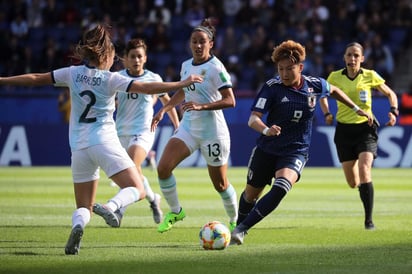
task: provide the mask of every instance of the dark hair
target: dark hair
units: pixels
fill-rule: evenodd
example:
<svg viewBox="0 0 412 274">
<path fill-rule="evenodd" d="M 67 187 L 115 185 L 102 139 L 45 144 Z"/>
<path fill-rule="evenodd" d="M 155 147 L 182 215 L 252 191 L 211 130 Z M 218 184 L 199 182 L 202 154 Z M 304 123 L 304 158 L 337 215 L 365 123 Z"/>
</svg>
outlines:
<svg viewBox="0 0 412 274">
<path fill-rule="evenodd" d="M 193 29 L 192 33 L 196 31 L 202 31 L 206 33 L 211 41 L 215 41 L 216 33 L 216 29 L 214 26 L 216 22 L 217 21 L 213 18 L 206 18 L 202 20 L 201 24 Z"/>
<path fill-rule="evenodd" d="M 348 44 L 347 44 L 345 48 L 345 52 L 346 50 L 346 49 L 353 46 L 353 47 L 357 47 L 361 50 L 362 54 L 364 53 L 364 49 L 362 45 L 360 43 L 356 42 L 352 42 Z"/>
<path fill-rule="evenodd" d="M 101 64 L 105 62 L 108 54 L 115 50 L 113 43 L 112 44 L 110 33 L 107 28 L 100 24 L 95 27 L 91 29 L 84 33 L 83 37 L 83 41 L 76 46 L 74 50 L 74 57 L 82 60 L 86 60 L 96 62 L 99 64 Z"/>
<path fill-rule="evenodd" d="M 130 50 L 135 49 L 140 47 L 144 49 L 145 52 L 147 52 L 147 45 L 143 39 L 135 38 L 136 39 L 131 39 L 127 44 L 125 48 L 124 53 L 126 55 L 128 54 Z"/>
</svg>

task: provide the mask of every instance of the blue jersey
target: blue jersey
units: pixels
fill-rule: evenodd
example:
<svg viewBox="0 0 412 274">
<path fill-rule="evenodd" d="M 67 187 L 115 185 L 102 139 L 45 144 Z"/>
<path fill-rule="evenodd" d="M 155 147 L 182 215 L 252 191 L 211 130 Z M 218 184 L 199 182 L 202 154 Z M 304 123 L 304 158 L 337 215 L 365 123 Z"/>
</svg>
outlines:
<svg viewBox="0 0 412 274">
<path fill-rule="evenodd" d="M 279 77 L 268 80 L 259 92 L 253 103 L 251 110 L 265 114 L 267 114 L 266 125 L 269 127 L 273 125 L 277 125 L 281 127 L 281 134 L 278 136 L 269 136 L 261 135 L 257 140 L 257 146 L 267 153 L 280 156 L 293 153 L 308 154 L 312 131 L 312 127 L 316 104 L 319 98 L 329 96 L 330 92 L 330 87 L 324 78 L 317 77 L 313 77 L 302 75 L 302 86 L 298 89 L 283 85 Z"/>
</svg>

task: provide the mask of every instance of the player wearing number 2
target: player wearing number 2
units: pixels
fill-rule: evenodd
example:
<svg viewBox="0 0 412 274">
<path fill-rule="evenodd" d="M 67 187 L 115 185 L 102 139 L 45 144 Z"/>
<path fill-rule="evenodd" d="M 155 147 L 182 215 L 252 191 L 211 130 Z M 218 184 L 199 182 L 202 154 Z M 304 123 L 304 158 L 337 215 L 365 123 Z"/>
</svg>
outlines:
<svg viewBox="0 0 412 274">
<path fill-rule="evenodd" d="M 160 93 L 181 88 L 202 81 L 201 77 L 192 75 L 183 81 L 166 83 L 162 82 L 142 83 L 109 71 L 113 64 L 115 56 L 115 50 L 108 31 L 103 25 L 97 25 L 96 27 L 86 32 L 82 43 L 76 47 L 75 54 L 85 65 L 65 67 L 46 73 L 33 73 L 7 77 L 0 77 L 0 85 L 17 85 L 24 86 L 55 85 L 69 87 L 72 107 L 69 128 L 69 141 L 72 155 L 71 164 L 75 198 L 77 207 L 72 216 L 72 229 L 65 248 L 65 254 L 78 254 L 84 228 L 89 223 L 98 183 L 100 166 L 107 174 L 121 189 L 104 207 L 105 211 L 104 217 L 106 222 L 119 221 L 113 212 L 120 207 L 129 205 L 145 197 L 144 187 L 135 165 L 121 145 L 116 132 L 113 116 L 116 92 L 138 92 L 150 94 Z"/>
<path fill-rule="evenodd" d="M 205 81 L 200 84 L 194 84 L 186 88 L 181 89 L 173 95 L 171 99 L 153 118 L 152 124 L 153 130 L 165 113 L 178 104 L 185 100 L 181 107 L 184 112 L 181 123 L 175 134 L 171 137 L 164 150 L 158 165 L 158 173 L 160 188 L 171 210 L 165 217 L 163 222 L 158 226 L 158 231 L 162 233 L 171 229 L 175 221 L 181 221 L 186 215 L 179 202 L 176 187 L 176 180 L 172 172 L 179 163 L 199 149 L 207 164 L 209 175 L 215 189 L 220 195 L 229 218 L 229 226 L 235 227 L 237 216 L 237 196 L 234 188 L 229 182 L 226 175 L 230 150 L 230 134 L 223 113 L 222 109 L 235 106 L 235 99 L 232 88 L 230 77 L 221 61 L 211 54 L 215 36 L 215 30 L 210 19 L 205 19 L 200 26 L 193 28 L 190 39 L 190 46 L 193 57 L 182 64 L 181 77 L 186 77 L 187 74 L 192 73 L 203 75 Z"/>
<path fill-rule="evenodd" d="M 358 107 L 339 88 L 328 84 L 324 78 L 302 75 L 303 65 L 306 56 L 305 49 L 301 44 L 288 40 L 274 48 L 271 59 L 276 64 L 279 76 L 268 80 L 257 95 L 252 106 L 248 126 L 261 133 L 257 140 L 257 144 L 252 153 L 248 167 L 247 184 L 239 200 L 238 224 L 232 233 L 231 244 L 242 244 L 246 232 L 274 210 L 292 187 L 299 179 L 308 157 L 309 147 L 311 139 L 312 126 L 315 109 L 318 99 L 330 95 L 340 101 L 359 115 L 365 116 L 372 126 L 372 118 L 365 112 Z M 271 184 L 274 177 L 274 182 L 271 189 L 259 200 L 258 200 L 265 186 Z M 265 123 L 262 120 L 264 114 L 268 115 Z"/>
</svg>

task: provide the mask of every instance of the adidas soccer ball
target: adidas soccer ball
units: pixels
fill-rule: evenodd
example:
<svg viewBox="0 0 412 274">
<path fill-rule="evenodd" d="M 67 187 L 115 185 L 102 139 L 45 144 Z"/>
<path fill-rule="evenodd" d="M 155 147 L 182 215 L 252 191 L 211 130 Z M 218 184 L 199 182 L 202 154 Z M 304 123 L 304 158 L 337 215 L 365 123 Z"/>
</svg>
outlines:
<svg viewBox="0 0 412 274">
<path fill-rule="evenodd" d="M 206 223 L 201 229 L 199 233 L 200 245 L 206 250 L 223 250 L 229 245 L 230 241 L 230 232 L 228 228 L 222 223 L 218 221 L 214 221 Z"/>
</svg>

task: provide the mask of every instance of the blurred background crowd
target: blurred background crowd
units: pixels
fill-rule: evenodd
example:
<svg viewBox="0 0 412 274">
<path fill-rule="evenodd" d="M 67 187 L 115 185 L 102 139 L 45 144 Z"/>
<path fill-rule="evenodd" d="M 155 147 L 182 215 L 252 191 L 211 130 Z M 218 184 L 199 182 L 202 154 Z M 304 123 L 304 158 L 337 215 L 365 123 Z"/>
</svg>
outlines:
<svg viewBox="0 0 412 274">
<path fill-rule="evenodd" d="M 4 76 L 32 72 L 43 72 L 76 63 L 71 57 L 71 50 L 80 41 L 82 32 L 98 23 L 106 23 L 112 26 L 112 35 L 120 56 L 125 44 L 130 38 L 144 38 L 149 47 L 147 68 L 161 75 L 165 81 L 177 80 L 181 62 L 191 57 L 188 45 L 191 29 L 207 16 L 216 18 L 217 34 L 214 52 L 225 64 L 232 76 L 239 96 L 252 96 L 264 81 L 275 72 L 270 57 L 274 46 L 286 39 L 293 39 L 303 44 L 308 52 L 304 73 L 326 78 L 330 71 L 344 66 L 343 55 L 346 44 L 356 40 L 364 45 L 366 60 L 363 67 L 376 69 L 397 92 L 403 92 L 411 71 L 407 69 L 396 69 L 403 60 L 411 61 L 412 13 L 412 0 L 381 1 L 361 0 L 175 0 L 69 0 L 65 1 L 47 0 L 0 0 L 0 75 Z M 120 69 L 123 64 L 119 63 L 113 69 Z M 394 83 L 403 80 L 399 86 Z M 402 79 L 401 74 L 407 74 Z"/>
</svg>

